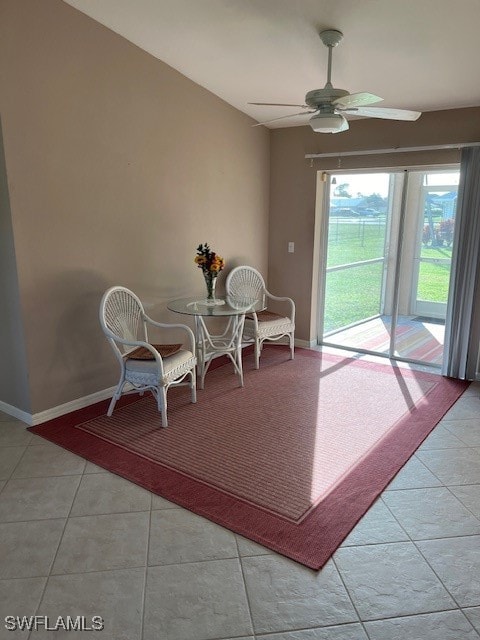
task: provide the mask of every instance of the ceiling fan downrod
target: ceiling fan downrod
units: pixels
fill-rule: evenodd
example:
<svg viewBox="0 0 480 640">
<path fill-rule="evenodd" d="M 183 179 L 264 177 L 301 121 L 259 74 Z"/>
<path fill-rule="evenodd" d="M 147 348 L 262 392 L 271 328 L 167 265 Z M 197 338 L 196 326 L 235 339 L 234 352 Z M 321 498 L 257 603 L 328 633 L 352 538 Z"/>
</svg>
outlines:
<svg viewBox="0 0 480 640">
<path fill-rule="evenodd" d="M 332 87 L 331 79 L 332 59 L 332 53 L 333 47 L 336 47 L 343 38 L 343 33 L 338 30 L 332 29 L 323 30 L 319 35 L 323 43 L 328 49 L 327 81 L 325 87 Z"/>
</svg>

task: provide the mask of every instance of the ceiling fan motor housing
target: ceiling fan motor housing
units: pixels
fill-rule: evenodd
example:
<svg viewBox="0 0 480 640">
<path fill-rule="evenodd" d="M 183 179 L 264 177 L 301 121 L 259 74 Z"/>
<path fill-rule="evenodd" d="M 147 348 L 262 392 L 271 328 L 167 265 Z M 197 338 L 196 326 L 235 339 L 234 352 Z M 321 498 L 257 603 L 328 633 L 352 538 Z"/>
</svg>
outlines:
<svg viewBox="0 0 480 640">
<path fill-rule="evenodd" d="M 327 85 L 321 89 L 316 89 L 308 92 L 305 97 L 305 102 L 309 107 L 317 108 L 324 104 L 329 104 L 333 101 L 344 96 L 349 95 L 348 91 L 341 89 L 337 89 Z"/>
</svg>

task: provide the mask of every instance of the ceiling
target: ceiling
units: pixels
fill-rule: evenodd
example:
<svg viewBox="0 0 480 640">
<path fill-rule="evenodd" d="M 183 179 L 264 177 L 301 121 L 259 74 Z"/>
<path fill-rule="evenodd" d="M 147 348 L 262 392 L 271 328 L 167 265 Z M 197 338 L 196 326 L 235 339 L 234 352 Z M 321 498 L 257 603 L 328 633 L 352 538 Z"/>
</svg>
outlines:
<svg viewBox="0 0 480 640">
<path fill-rule="evenodd" d="M 332 85 L 350 92 L 367 91 L 385 98 L 380 106 L 428 111 L 480 105 L 480 0 L 100 0 L 63 0 L 161 60 L 259 122 L 300 111 L 283 107 L 263 107 L 248 105 L 248 101 L 302 103 L 307 90 L 324 87 L 328 52 L 317 34 L 324 28 L 335 28 L 344 32 L 344 39 L 333 52 Z M 306 124 L 306 117 L 283 120 L 269 124 L 270 128 Z"/>
</svg>

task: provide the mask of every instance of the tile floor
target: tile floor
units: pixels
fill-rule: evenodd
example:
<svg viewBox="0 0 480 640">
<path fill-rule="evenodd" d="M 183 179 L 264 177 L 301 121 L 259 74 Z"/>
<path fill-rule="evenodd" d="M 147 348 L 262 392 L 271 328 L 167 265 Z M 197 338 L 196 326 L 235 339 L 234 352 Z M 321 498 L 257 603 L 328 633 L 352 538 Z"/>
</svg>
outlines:
<svg viewBox="0 0 480 640">
<path fill-rule="evenodd" d="M 471 385 L 320 572 L 311 571 L 174 505 L 26 431 L 23 424 L 0 413 L 0 638 L 56 638 L 92 635 L 79 631 L 8 631 L 4 626 L 4 616 L 49 615 L 50 624 L 60 616 L 102 616 L 106 629 L 92 636 L 107 640 L 469 640 L 480 638 L 480 384 Z"/>
</svg>

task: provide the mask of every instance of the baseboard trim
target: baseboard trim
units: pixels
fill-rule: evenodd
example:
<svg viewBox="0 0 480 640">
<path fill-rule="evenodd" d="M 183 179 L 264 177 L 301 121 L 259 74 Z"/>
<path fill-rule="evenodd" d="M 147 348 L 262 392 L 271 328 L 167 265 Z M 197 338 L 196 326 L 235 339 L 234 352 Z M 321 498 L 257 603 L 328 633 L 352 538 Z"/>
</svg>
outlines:
<svg viewBox="0 0 480 640">
<path fill-rule="evenodd" d="M 50 409 L 31 415 L 31 426 L 37 425 L 57 417 L 64 415 L 91 405 L 106 399 L 111 398 L 116 388 L 116 386 L 111 387 L 60 405 L 54 407 Z"/>
<path fill-rule="evenodd" d="M 32 415 L 14 406 L 0 400 L 0 410 L 9 415 L 15 418 L 24 422 L 28 425 L 32 426 L 33 424 L 31 421 Z"/>
<path fill-rule="evenodd" d="M 33 414 L 27 413 L 0 400 L 0 410 L 11 416 L 20 420 L 28 426 L 35 426 L 52 419 L 86 407 L 94 404 L 103 400 L 111 398 L 116 387 L 114 386 L 103 390 L 51 408 L 47 410 Z"/>
<path fill-rule="evenodd" d="M 313 348 L 317 346 L 317 340 L 306 340 L 294 338 L 294 346 L 301 348 Z M 270 342 L 266 341 L 264 343 L 265 346 L 274 345 L 289 346 L 288 338 L 287 338 L 277 342 L 273 341 Z M 245 349 L 246 346 L 249 345 L 253 347 L 252 342 L 246 342 L 241 346 Z"/>
<path fill-rule="evenodd" d="M 312 348 L 316 346 L 317 346 L 317 344 L 316 340 L 311 340 L 309 341 L 295 338 L 294 342 L 295 346 L 302 348 Z"/>
</svg>

